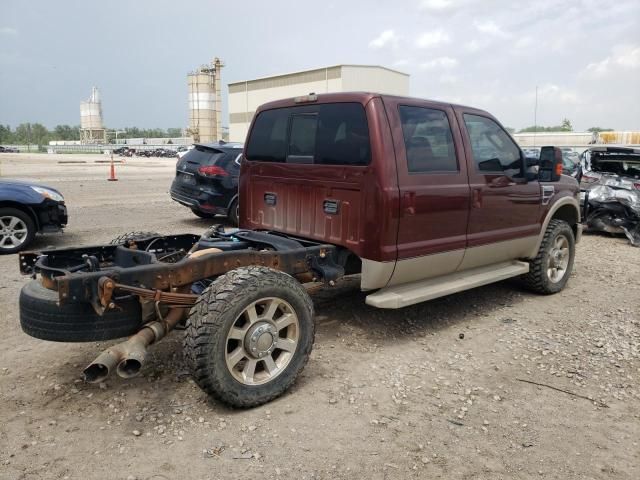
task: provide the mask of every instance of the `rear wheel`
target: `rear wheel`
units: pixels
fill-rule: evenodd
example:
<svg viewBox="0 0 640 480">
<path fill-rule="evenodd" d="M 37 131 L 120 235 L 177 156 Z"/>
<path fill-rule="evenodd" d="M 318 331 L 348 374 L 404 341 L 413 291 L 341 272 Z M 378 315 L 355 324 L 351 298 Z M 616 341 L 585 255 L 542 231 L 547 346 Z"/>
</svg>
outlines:
<svg viewBox="0 0 640 480">
<path fill-rule="evenodd" d="M 575 240 L 573 232 L 569 224 L 561 220 L 553 219 L 549 223 L 536 257 L 530 263 L 530 271 L 522 277 L 526 284 L 531 290 L 544 294 L 555 294 L 564 288 L 569 278 L 573 266 L 575 254 Z"/>
<path fill-rule="evenodd" d="M 289 388 L 308 360 L 312 348 L 315 331 L 312 302 L 308 294 L 296 280 L 287 274 L 264 267 L 252 266 L 231 271 L 215 280 L 201 295 L 189 315 L 185 338 L 185 357 L 196 383 L 208 394 L 234 407 L 253 407 L 267 402 L 279 396 Z"/>
<path fill-rule="evenodd" d="M 238 227 L 239 225 L 239 205 L 237 197 L 231 204 L 228 210 L 228 218 L 230 222 L 233 226 Z"/>
<path fill-rule="evenodd" d="M 34 239 L 36 232 L 36 225 L 29 215 L 24 211 L 14 208 L 0 208 L 0 254 L 10 254 L 18 252 L 26 248 Z"/>
</svg>

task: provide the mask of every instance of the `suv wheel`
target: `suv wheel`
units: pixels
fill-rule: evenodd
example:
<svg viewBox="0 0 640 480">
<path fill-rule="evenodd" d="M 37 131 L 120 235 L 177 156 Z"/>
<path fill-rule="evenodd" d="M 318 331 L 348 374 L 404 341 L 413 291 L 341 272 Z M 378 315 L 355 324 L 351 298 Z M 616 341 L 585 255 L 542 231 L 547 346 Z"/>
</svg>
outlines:
<svg viewBox="0 0 640 480">
<path fill-rule="evenodd" d="M 13 208 L 0 208 L 0 254 L 12 254 L 20 251 L 27 247 L 32 241 L 36 233 L 36 225 L 28 214 L 20 210 Z"/>
<path fill-rule="evenodd" d="M 523 278 L 528 287 L 534 291 L 544 294 L 552 294 L 561 291 L 565 286 L 572 270 L 575 254 L 575 240 L 572 228 L 564 221 L 555 219 L 550 221 L 544 236 L 537 255 L 530 263 L 530 271 Z"/>
<path fill-rule="evenodd" d="M 290 387 L 308 360 L 313 343 L 315 331 L 312 301 L 303 287 L 292 277 L 284 273 L 264 267 L 253 266 L 237 269 L 217 278 L 200 296 L 196 304 L 191 310 L 187 324 L 185 339 L 185 356 L 195 381 L 206 393 L 234 407 L 253 407 L 267 402 L 279 396 Z"/>
<path fill-rule="evenodd" d="M 227 215 L 230 222 L 234 227 L 238 227 L 239 225 L 239 203 L 237 197 L 231 204 L 228 210 L 228 215 Z"/>
</svg>

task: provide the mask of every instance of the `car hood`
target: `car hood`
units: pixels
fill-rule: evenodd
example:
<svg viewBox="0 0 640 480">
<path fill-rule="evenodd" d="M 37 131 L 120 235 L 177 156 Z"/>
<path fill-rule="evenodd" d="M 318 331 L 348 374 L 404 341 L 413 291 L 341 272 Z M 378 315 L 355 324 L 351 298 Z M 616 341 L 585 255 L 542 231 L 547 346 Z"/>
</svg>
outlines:
<svg viewBox="0 0 640 480">
<path fill-rule="evenodd" d="M 0 188 L 3 186 L 16 186 L 20 187 L 21 186 L 27 188 L 32 186 L 37 187 L 45 188 L 56 192 L 62 195 L 59 190 L 50 186 L 31 181 L 27 180 L 9 179 L 0 179 Z"/>
</svg>

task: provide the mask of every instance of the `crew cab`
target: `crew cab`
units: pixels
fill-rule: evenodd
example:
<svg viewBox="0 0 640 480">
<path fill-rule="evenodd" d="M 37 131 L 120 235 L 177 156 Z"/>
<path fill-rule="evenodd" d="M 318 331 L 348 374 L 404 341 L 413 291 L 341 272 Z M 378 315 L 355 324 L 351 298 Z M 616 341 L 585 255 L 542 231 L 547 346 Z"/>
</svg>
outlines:
<svg viewBox="0 0 640 480">
<path fill-rule="evenodd" d="M 556 147 L 542 147 L 535 173 L 528 166 L 522 151 L 500 123 L 487 112 L 474 108 L 425 100 L 368 93 L 341 93 L 298 97 L 269 103 L 257 109 L 245 145 L 239 183 L 239 229 L 212 228 L 203 235 L 134 234 L 107 245 L 21 254 L 21 271 L 39 277 L 23 287 L 21 295 L 21 321 L 24 331 L 39 338 L 63 341 L 96 341 L 135 333 L 125 342 L 109 348 L 84 370 L 86 381 L 101 381 L 114 370 L 123 378 L 137 374 L 143 366 L 148 346 L 159 340 L 179 323 L 185 323 L 185 357 L 197 384 L 208 394 L 236 407 L 248 407 L 265 403 L 286 391 L 308 360 L 314 337 L 313 304 L 305 288 L 309 282 L 323 282 L 330 287 L 346 275 L 358 274 L 368 304 L 380 308 L 399 308 L 507 278 L 520 277 L 533 290 L 545 295 L 561 291 L 568 281 L 581 232 L 578 183 L 562 173 L 562 151 Z M 37 313 L 47 311 L 47 322 L 41 322 Z"/>
</svg>

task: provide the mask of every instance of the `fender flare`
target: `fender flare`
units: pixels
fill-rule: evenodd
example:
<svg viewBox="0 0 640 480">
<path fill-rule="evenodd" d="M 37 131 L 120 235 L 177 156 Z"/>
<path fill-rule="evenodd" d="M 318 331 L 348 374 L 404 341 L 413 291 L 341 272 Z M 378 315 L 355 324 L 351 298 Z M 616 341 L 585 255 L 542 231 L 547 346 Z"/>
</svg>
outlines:
<svg viewBox="0 0 640 480">
<path fill-rule="evenodd" d="M 534 247 L 527 258 L 535 258 L 542 242 L 549 223 L 559 209 L 566 205 L 570 205 L 575 208 L 577 221 L 577 227 L 580 231 L 581 221 L 580 207 L 576 198 L 568 195 L 557 200 L 550 208 L 546 215 L 536 242 Z M 576 236 L 576 244 L 580 238 Z"/>
</svg>

